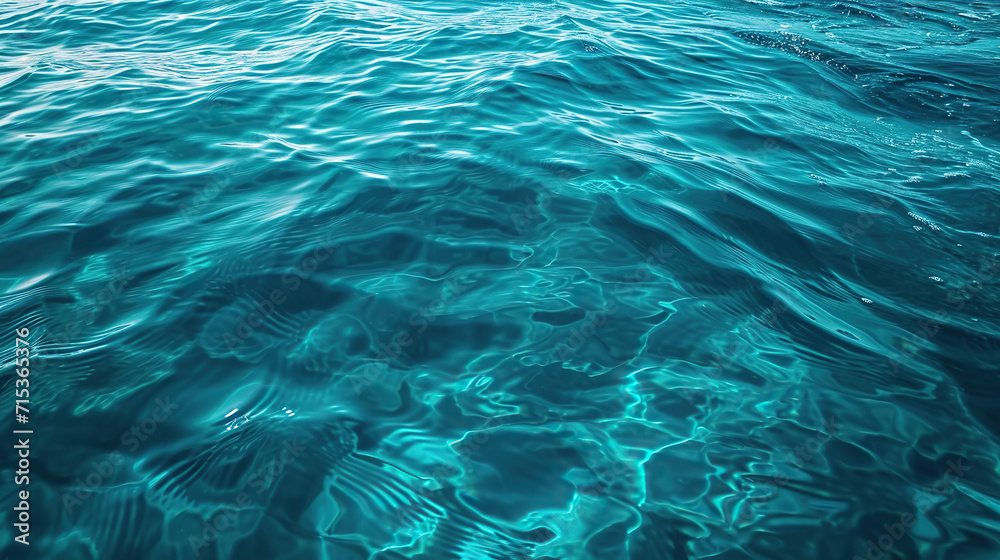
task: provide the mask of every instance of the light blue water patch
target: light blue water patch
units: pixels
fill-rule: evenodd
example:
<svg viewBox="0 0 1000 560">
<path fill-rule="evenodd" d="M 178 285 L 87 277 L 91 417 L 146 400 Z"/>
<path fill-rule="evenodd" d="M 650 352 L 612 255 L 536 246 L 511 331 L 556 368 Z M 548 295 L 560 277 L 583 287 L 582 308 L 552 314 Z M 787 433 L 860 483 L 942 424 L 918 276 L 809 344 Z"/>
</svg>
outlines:
<svg viewBox="0 0 1000 560">
<path fill-rule="evenodd" d="M 936 2 L 696 0 L 660 3 L 542 2 L 363 2 L 7 2 L 0 20 L 0 296 L 1 420 L 6 430 L 31 429 L 30 485 L 19 478 L 12 438 L 0 466 L 1 557 L 71 560 L 284 559 L 472 560 L 753 559 L 994 559 L 999 546 L 1000 193 L 1000 7 L 994 2 Z M 30 532 L 13 523 L 21 490 L 30 490 Z"/>
</svg>

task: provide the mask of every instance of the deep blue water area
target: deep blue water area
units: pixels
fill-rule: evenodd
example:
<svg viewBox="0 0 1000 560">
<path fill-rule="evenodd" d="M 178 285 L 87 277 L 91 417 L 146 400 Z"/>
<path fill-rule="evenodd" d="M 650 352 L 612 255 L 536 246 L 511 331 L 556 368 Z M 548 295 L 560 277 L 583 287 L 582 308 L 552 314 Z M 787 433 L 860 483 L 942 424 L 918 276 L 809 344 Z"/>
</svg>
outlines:
<svg viewBox="0 0 1000 560">
<path fill-rule="evenodd" d="M 511 1 L 59 1 L 5 1 L 0 10 L 0 462 L 0 558 L 71 560 L 800 560 L 996 560 L 1000 548 L 1000 3 L 950 0 L 879 1 L 683 0 L 677 2 Z"/>
</svg>

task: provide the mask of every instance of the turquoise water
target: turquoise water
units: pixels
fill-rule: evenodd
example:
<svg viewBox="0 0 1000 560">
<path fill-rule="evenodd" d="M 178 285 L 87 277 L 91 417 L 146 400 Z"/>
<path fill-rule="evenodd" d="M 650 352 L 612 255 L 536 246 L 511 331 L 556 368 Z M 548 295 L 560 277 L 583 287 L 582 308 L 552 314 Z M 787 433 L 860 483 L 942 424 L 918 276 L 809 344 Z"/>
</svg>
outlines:
<svg viewBox="0 0 1000 560">
<path fill-rule="evenodd" d="M 0 555 L 14 559 L 424 559 L 995 559 L 1000 548 L 1000 151 L 1000 6 L 995 2 L 806 2 L 709 0 L 672 3 L 540 2 L 7 2 L 0 17 L 0 356 L 3 364 Z M 17 429 L 30 429 L 30 484 L 17 476 Z M 31 381 L 25 422 L 15 416 L 20 379 Z M 17 526 L 21 491 L 30 491 L 30 532 Z"/>
</svg>

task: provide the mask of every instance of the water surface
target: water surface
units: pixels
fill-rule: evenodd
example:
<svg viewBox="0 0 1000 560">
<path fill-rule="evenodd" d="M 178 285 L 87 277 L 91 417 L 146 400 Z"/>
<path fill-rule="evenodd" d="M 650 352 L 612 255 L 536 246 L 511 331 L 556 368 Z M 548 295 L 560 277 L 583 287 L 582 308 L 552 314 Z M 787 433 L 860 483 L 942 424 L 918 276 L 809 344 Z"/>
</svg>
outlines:
<svg viewBox="0 0 1000 560">
<path fill-rule="evenodd" d="M 814 2 L 690 0 L 679 2 L 279 2 L 8 2 L 0 18 L 0 301 L 4 426 L 14 430 L 14 329 L 31 331 L 31 546 L 15 544 L 13 521 L 0 524 L 0 538 L 9 557 L 69 560 L 208 559 L 853 559 L 993 559 L 1000 548 L 1000 371 L 1000 151 L 1000 7 L 994 2 Z M 13 519 L 15 456 L 8 446 L 1 479 L 5 519 Z"/>
</svg>

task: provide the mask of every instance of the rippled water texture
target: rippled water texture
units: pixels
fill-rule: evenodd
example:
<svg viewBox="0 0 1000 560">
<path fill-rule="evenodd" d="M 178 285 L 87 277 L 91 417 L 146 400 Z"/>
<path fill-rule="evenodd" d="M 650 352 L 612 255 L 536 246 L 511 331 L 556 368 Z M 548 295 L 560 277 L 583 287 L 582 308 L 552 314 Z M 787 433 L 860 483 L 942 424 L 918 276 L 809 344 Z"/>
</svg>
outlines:
<svg viewBox="0 0 1000 560">
<path fill-rule="evenodd" d="M 3 360 L 0 556 L 58 560 L 305 559 L 996 559 L 1000 550 L 1000 142 L 1000 3 L 967 1 L 865 2 L 690 0 L 679 2 L 184 2 L 6 2 L 0 15 L 0 346 Z M 31 486 L 15 485 L 15 331 L 30 329 Z M 17 491 L 30 489 L 30 547 L 14 542 Z"/>
</svg>

